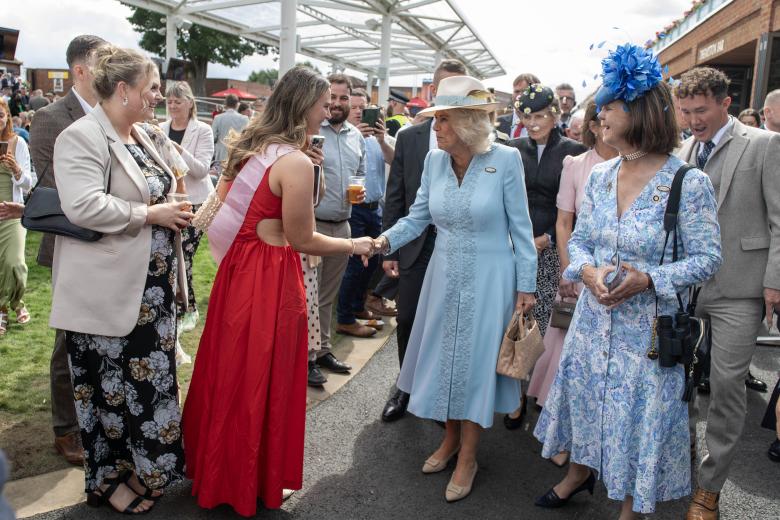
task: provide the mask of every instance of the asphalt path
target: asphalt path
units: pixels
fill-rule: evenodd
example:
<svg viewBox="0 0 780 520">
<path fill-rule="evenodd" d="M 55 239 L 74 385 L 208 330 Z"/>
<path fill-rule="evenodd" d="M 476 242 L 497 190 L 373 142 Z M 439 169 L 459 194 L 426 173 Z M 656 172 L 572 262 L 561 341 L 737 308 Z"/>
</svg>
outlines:
<svg viewBox="0 0 780 520">
<path fill-rule="evenodd" d="M 432 422 L 409 416 L 393 424 L 382 423 L 379 416 L 398 371 L 396 346 L 393 338 L 339 393 L 310 410 L 307 422 L 304 486 L 277 511 L 258 509 L 257 519 L 448 519 L 570 519 L 591 520 L 618 519 L 619 504 L 608 499 L 604 488 L 599 482 L 594 496 L 578 495 L 563 509 L 548 511 L 533 506 L 534 499 L 563 477 L 565 471 L 540 458 L 540 445 L 530 434 L 538 414 L 532 410 L 524 427 L 514 431 L 506 430 L 497 415 L 494 427 L 483 434 L 478 459 L 480 467 L 472 494 L 465 500 L 452 504 L 445 502 L 444 493 L 452 469 L 435 475 L 423 475 L 419 468 L 440 442 L 442 430 Z M 765 453 L 773 437 L 770 431 L 759 428 L 769 395 L 748 391 L 749 412 L 735 462 L 721 500 L 721 518 L 725 520 L 780 519 L 780 465 L 769 460 Z M 227 505 L 209 511 L 198 508 L 190 493 L 189 482 L 173 487 L 146 519 L 240 519 Z M 753 366 L 753 373 L 773 385 L 780 370 L 780 347 L 759 347 Z M 83 505 L 36 516 L 36 520 L 73 520 L 114 519 L 118 516 L 106 508 L 93 509 Z M 659 505 L 653 519 L 684 519 L 688 499 L 686 499 Z M 700 447 L 705 423 L 701 419 L 698 425 Z M 707 397 L 700 399 L 701 408 L 706 411 Z"/>
</svg>

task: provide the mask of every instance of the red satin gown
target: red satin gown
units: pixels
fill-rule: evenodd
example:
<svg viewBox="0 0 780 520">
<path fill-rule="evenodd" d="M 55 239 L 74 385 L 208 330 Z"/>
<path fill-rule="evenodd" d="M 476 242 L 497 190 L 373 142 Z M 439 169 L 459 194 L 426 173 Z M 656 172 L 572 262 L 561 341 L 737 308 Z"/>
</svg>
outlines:
<svg viewBox="0 0 780 520">
<path fill-rule="evenodd" d="M 187 477 L 193 480 L 193 492 L 200 507 L 209 508 L 228 503 L 240 515 L 251 516 L 256 513 L 258 497 L 267 509 L 281 507 L 283 489 L 301 489 L 302 479 L 307 378 L 307 322 L 305 293 L 299 256 L 290 246 L 278 247 L 263 242 L 256 234 L 256 224 L 263 219 L 282 219 L 282 200 L 271 192 L 268 182 L 270 167 L 255 193 L 241 228 L 220 265 L 212 289 L 205 327 L 196 357 L 193 375 L 184 409 L 183 422 Z"/>
</svg>

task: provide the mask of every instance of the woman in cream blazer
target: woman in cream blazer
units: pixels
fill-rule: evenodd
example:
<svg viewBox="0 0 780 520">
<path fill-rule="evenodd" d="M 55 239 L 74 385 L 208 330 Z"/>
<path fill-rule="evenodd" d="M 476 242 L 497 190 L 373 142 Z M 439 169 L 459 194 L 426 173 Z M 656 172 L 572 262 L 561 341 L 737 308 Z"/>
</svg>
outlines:
<svg viewBox="0 0 780 520">
<path fill-rule="evenodd" d="M 175 364 L 177 275 L 182 254 L 176 234 L 193 218 L 186 202 L 169 203 L 166 196 L 177 191 L 177 180 L 139 123 L 152 118 L 157 104 L 162 100 L 159 75 L 155 64 L 138 52 L 109 46 L 96 50 L 94 88 L 101 102 L 92 112 L 62 131 L 54 146 L 55 179 L 63 212 L 72 223 L 105 234 L 99 241 L 87 242 L 61 236 L 56 236 L 53 267 L 53 297 L 50 326 L 64 330 L 85 457 L 86 501 L 94 506 L 107 503 L 119 512 L 137 514 L 150 510 L 165 487 L 184 478 L 184 462 Z"/>
</svg>

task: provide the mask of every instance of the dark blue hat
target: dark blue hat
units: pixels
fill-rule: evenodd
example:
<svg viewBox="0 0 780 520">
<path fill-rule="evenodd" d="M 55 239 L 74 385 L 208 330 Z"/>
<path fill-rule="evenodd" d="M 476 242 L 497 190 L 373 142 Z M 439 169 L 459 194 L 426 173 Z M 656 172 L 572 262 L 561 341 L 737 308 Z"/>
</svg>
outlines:
<svg viewBox="0 0 780 520">
<path fill-rule="evenodd" d="M 527 114 L 540 111 L 550 106 L 553 102 L 555 98 L 553 90 L 549 87 L 538 84 L 532 84 L 525 89 L 521 95 L 517 97 L 514 105 L 518 112 Z"/>
</svg>

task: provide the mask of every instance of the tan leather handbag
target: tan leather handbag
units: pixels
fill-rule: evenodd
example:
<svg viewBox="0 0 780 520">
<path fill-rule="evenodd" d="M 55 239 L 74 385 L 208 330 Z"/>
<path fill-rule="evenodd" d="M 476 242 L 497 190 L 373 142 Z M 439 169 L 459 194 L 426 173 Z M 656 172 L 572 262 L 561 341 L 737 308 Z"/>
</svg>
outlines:
<svg viewBox="0 0 780 520">
<path fill-rule="evenodd" d="M 526 317 L 519 313 L 514 313 L 504 335 L 499 353 L 496 370 L 498 374 L 517 379 L 527 379 L 530 375 L 536 362 L 543 352 L 544 348 L 542 337 L 537 322 L 532 316 Z"/>
</svg>

